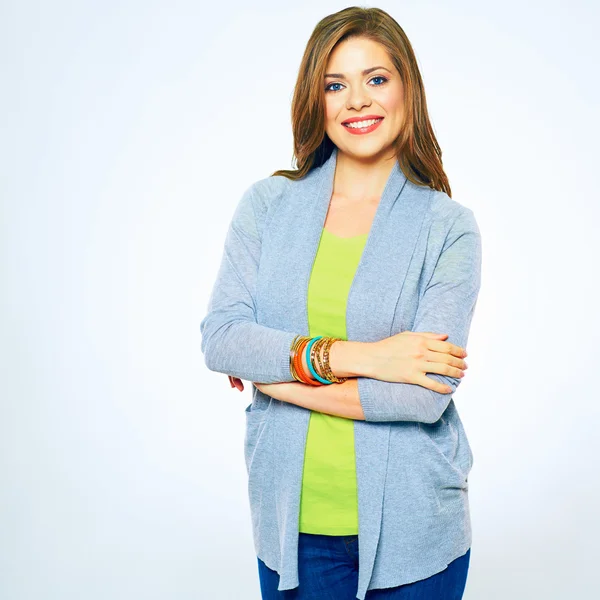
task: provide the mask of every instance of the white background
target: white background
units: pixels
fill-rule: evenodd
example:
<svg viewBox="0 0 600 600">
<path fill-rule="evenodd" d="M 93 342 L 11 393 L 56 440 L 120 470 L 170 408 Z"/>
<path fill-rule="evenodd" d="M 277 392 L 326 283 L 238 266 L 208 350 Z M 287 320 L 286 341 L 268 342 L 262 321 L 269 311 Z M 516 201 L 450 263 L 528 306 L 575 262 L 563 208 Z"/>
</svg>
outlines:
<svg viewBox="0 0 600 600">
<path fill-rule="evenodd" d="M 218 267 L 226 228 L 243 190 L 278 168 L 291 168 L 290 102 L 302 51 L 317 21 L 348 4 L 321 0 L 299 4 L 266 1 L 207 4 L 196 1 L 41 2 L 5 0 L 0 5 L 0 194 L 1 198 L 0 445 L 0 597 L 9 600 L 215 600 L 260 599 L 257 568 L 253 550 L 243 454 L 243 409 L 250 401 L 250 383 L 242 394 L 230 387 L 226 376 L 206 370 L 200 350 L 199 326 Z M 483 282 L 469 342 L 469 371 L 455 398 L 475 456 L 469 484 L 474 538 L 465 600 L 590 599 L 596 597 L 600 530 L 598 345 L 599 205 L 598 182 L 598 9 L 594 2 L 379 2 L 404 28 L 415 49 L 426 87 L 429 110 L 455 200 L 473 209 L 483 235 Z"/>
</svg>

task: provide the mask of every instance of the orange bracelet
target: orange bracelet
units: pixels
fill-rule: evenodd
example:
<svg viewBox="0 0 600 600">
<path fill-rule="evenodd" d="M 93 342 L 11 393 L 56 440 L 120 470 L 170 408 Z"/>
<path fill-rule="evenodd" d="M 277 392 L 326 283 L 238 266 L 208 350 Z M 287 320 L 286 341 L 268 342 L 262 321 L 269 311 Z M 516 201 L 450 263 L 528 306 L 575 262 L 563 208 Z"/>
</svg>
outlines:
<svg viewBox="0 0 600 600">
<path fill-rule="evenodd" d="M 307 338 L 301 342 L 298 348 L 294 357 L 294 366 L 302 382 L 309 385 L 318 386 L 323 385 L 318 380 L 313 379 L 307 375 L 303 368 L 302 361 L 303 352 L 311 338 Z"/>
<path fill-rule="evenodd" d="M 297 371 L 296 367 L 297 363 L 297 351 L 301 344 L 310 340 L 310 337 L 306 336 L 297 335 L 292 342 L 290 350 L 290 371 L 294 379 L 299 382 L 303 383 L 306 381 L 301 378 Z"/>
</svg>

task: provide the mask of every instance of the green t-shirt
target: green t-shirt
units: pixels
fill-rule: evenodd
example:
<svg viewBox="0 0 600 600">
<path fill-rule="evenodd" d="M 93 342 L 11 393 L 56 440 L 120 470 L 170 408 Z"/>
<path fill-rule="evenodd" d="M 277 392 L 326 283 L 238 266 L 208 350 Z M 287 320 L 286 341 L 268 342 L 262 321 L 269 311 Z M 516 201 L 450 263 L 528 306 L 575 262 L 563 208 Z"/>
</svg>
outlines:
<svg viewBox="0 0 600 600">
<path fill-rule="evenodd" d="M 300 507 L 299 532 L 336 535 L 358 535 L 358 504 L 354 439 L 354 420 L 312 411 L 310 417 L 305 452 Z M 346 340 L 346 311 L 347 297 L 368 236 L 364 234 L 347 238 L 338 237 L 323 229 L 322 234 L 310 277 L 307 300 L 309 331 L 310 336 L 331 336 Z"/>
</svg>

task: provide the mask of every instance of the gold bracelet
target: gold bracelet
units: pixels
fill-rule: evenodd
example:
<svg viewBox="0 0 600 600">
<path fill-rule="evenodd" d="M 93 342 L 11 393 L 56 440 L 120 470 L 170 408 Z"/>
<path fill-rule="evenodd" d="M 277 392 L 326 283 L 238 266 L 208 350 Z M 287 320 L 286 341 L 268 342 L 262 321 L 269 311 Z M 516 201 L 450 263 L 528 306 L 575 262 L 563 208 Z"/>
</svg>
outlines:
<svg viewBox="0 0 600 600">
<path fill-rule="evenodd" d="M 329 355 L 331 347 L 335 341 L 344 341 L 340 338 L 330 338 L 329 344 L 325 346 L 323 360 L 324 358 L 324 370 L 328 379 L 336 383 L 341 383 L 345 382 L 349 378 L 345 377 L 340 378 L 334 375 L 329 362 Z"/>
<path fill-rule="evenodd" d="M 297 380 L 297 376 L 295 372 L 295 370 L 293 366 L 293 349 L 300 335 L 296 335 L 292 341 L 289 352 L 289 366 L 290 372 L 292 376 L 295 380 Z"/>
<path fill-rule="evenodd" d="M 294 366 L 294 358 L 295 360 L 297 350 L 299 347 L 305 340 L 310 339 L 308 336 L 297 335 L 292 342 L 290 350 L 290 371 L 292 376 L 297 382 L 305 383 L 299 376 Z"/>
<path fill-rule="evenodd" d="M 328 380 L 325 376 L 322 368 L 321 359 L 321 350 L 324 344 L 327 340 L 327 336 L 323 336 L 318 340 L 316 341 L 313 347 L 314 352 L 311 352 L 311 362 L 312 366 L 317 374 L 323 379 Z"/>
<path fill-rule="evenodd" d="M 321 351 L 322 347 L 326 345 L 330 338 L 325 336 L 319 340 L 315 343 L 316 357 L 318 365 L 313 362 L 313 367 L 320 377 L 329 381 L 330 381 L 326 374 L 323 364 L 321 356 Z"/>
<path fill-rule="evenodd" d="M 290 351 L 290 371 L 295 379 L 300 383 L 312 385 L 324 385 L 316 380 L 315 380 L 309 370 L 305 373 L 308 380 L 303 379 L 298 372 L 295 365 L 296 360 L 297 362 L 302 363 L 302 357 L 298 355 L 298 351 L 302 346 L 303 350 L 306 348 L 305 343 L 313 339 L 311 336 L 297 336 Z M 303 370 L 303 363 L 302 368 Z"/>
</svg>

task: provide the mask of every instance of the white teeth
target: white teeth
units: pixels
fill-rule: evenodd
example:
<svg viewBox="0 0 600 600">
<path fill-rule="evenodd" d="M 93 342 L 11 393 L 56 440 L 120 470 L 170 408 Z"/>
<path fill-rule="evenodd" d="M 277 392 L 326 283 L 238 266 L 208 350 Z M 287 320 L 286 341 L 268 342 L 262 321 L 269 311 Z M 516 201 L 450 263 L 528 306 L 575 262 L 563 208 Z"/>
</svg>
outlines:
<svg viewBox="0 0 600 600">
<path fill-rule="evenodd" d="M 379 119 L 374 119 L 349 123 L 345 124 L 346 127 L 355 128 L 362 128 L 367 127 L 381 120 L 381 118 L 377 118 Z"/>
</svg>

